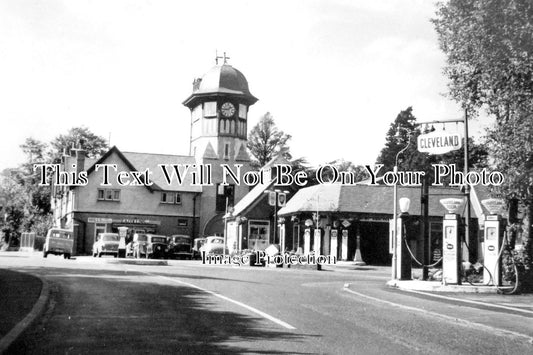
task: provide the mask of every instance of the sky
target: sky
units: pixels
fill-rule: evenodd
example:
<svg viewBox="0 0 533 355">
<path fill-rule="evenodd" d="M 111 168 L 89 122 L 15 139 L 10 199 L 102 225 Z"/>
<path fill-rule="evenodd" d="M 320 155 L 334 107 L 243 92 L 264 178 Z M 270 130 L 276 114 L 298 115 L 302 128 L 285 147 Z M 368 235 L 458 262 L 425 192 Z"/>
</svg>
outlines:
<svg viewBox="0 0 533 355">
<path fill-rule="evenodd" d="M 442 73 L 446 58 L 439 48 L 436 34 L 430 21 L 436 10 L 434 2 L 425 0 L 313 0 L 275 0 L 115 1 L 0 0 L 0 170 L 19 165 L 26 158 L 19 147 L 28 136 L 47 142 L 73 127 L 84 126 L 124 151 L 185 155 L 189 152 L 190 110 L 181 104 L 192 92 L 193 79 L 207 73 L 215 64 L 215 53 L 227 53 L 229 63 L 246 75 L 251 93 L 260 100 L 249 110 L 248 127 L 249 131 L 267 111 L 272 114 L 279 129 L 292 136 L 290 146 L 293 157 L 305 157 L 313 166 L 343 158 L 358 164 L 373 164 L 384 145 L 386 132 L 399 112 L 411 106 L 418 121 L 458 119 L 463 115 L 458 104 L 445 97 L 447 80 Z M 471 124 L 471 135 L 482 136 L 489 119 L 481 117 Z"/>
</svg>

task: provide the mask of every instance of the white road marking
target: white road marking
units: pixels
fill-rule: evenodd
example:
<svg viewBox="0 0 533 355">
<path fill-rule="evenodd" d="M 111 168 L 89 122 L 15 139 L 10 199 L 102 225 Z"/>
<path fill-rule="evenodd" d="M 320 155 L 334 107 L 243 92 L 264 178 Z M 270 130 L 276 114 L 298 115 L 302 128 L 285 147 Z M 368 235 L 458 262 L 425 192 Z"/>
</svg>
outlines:
<svg viewBox="0 0 533 355">
<path fill-rule="evenodd" d="M 363 294 L 345 287 L 344 286 L 343 290 L 358 296 L 377 302 L 386 304 L 395 307 L 425 314 L 431 316 L 443 319 L 444 320 L 470 328 L 477 330 L 482 330 L 496 334 L 501 333 L 505 335 L 524 339 L 533 345 L 533 337 L 528 335 L 504 329 L 494 327 L 483 324 L 445 315 L 438 313 L 414 307 L 404 305 L 388 301 Z"/>
<path fill-rule="evenodd" d="M 410 290 L 401 290 L 403 291 L 415 293 L 448 300 L 456 301 L 484 306 L 493 308 L 497 308 L 530 314 L 533 314 L 533 311 L 507 306 L 496 304 L 489 303 L 478 301 L 461 299 L 447 296 L 428 293 L 420 291 Z"/>
<path fill-rule="evenodd" d="M 287 329 L 291 329 L 292 330 L 297 329 L 289 324 L 283 321 L 268 314 L 248 305 L 217 293 L 183 281 L 168 277 L 156 275 L 151 276 L 158 276 L 176 283 L 180 284 L 197 289 L 214 296 L 232 303 L 249 310 Z"/>
</svg>

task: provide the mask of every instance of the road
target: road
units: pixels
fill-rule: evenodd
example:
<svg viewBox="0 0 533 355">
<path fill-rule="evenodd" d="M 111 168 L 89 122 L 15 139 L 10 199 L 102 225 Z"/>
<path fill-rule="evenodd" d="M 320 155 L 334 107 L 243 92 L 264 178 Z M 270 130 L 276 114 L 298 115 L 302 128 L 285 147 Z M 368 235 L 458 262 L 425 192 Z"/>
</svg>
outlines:
<svg viewBox="0 0 533 355">
<path fill-rule="evenodd" d="M 328 354 L 504 354 L 524 354 L 533 352 L 533 312 L 527 304 L 520 308 L 475 304 L 401 291 L 384 286 L 390 275 L 388 268 L 326 271 L 203 265 L 198 261 L 173 261 L 167 266 L 115 264 L 108 258 L 96 259 L 85 257 L 69 260 L 53 257 L 4 258 L 0 255 L 0 266 L 36 275 L 47 281 L 51 288 L 51 297 L 44 315 L 13 344 L 8 353 L 69 354 L 92 353 L 201 353 Z M 512 305 L 515 299 L 499 302 Z"/>
</svg>

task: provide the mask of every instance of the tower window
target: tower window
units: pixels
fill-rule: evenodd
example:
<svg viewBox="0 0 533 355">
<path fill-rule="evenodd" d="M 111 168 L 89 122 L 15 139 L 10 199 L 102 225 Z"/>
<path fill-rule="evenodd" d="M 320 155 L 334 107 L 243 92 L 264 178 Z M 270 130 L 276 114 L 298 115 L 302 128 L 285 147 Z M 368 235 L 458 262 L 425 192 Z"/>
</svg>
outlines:
<svg viewBox="0 0 533 355">
<path fill-rule="evenodd" d="M 239 118 L 246 119 L 247 117 L 247 106 L 242 104 L 239 104 Z"/>
<path fill-rule="evenodd" d="M 225 143 L 224 146 L 224 159 L 229 159 L 229 143 Z"/>
<path fill-rule="evenodd" d="M 198 121 L 201 117 L 201 105 L 199 105 L 195 107 L 192 112 L 192 118 L 193 122 L 194 122 Z"/>
<path fill-rule="evenodd" d="M 217 115 L 216 108 L 216 102 L 205 102 L 204 105 L 204 117 L 214 117 Z"/>
</svg>

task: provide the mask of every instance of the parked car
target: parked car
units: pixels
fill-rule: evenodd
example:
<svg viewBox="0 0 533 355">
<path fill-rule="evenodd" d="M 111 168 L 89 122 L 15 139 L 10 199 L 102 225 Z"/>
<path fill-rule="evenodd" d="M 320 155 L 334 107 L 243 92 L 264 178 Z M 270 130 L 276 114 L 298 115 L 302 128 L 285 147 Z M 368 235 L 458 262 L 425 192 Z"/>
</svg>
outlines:
<svg viewBox="0 0 533 355">
<path fill-rule="evenodd" d="M 207 239 L 202 237 L 200 238 L 195 238 L 193 242 L 192 253 L 193 251 L 193 259 L 200 259 L 201 257 L 200 251 L 201 247 L 205 244 L 206 240 Z"/>
<path fill-rule="evenodd" d="M 73 232 L 70 230 L 61 229 L 57 228 L 52 228 L 48 230 L 43 247 L 43 257 L 46 258 L 50 254 L 59 255 L 63 255 L 65 259 L 70 259 L 73 251 Z"/>
<path fill-rule="evenodd" d="M 146 234 L 140 234 L 135 233 L 133 239 L 133 240 L 128 246 L 126 250 L 126 254 L 129 255 L 130 251 L 134 258 L 162 258 L 166 257 L 168 250 L 167 237 L 162 235 Z"/>
<path fill-rule="evenodd" d="M 147 257 L 156 259 L 157 258 L 165 258 L 168 252 L 168 248 L 167 237 L 162 235 L 157 235 L 147 234 Z"/>
<path fill-rule="evenodd" d="M 147 251 L 146 253 L 147 248 L 148 238 L 146 234 L 139 233 L 135 233 L 132 242 L 128 243 L 126 247 L 126 256 L 132 255 L 134 258 L 147 257 Z"/>
<path fill-rule="evenodd" d="M 116 233 L 99 233 L 97 236 L 95 241 L 93 245 L 92 251 L 93 257 L 101 257 L 103 254 L 112 255 L 116 258 L 118 255 L 118 251 L 120 236 Z"/>
<path fill-rule="evenodd" d="M 200 256 L 204 250 L 205 251 L 206 255 L 211 255 L 216 254 L 220 255 L 224 254 L 224 238 L 219 236 L 208 236 L 210 237 L 206 237 L 206 239 L 205 243 L 200 249 Z M 226 254 L 229 254 L 228 248 L 226 246 L 225 251 L 226 249 Z"/>
<path fill-rule="evenodd" d="M 168 258 L 182 258 L 191 260 L 193 255 L 192 247 L 191 242 L 191 238 L 186 235 L 173 235 L 168 238 Z"/>
</svg>

